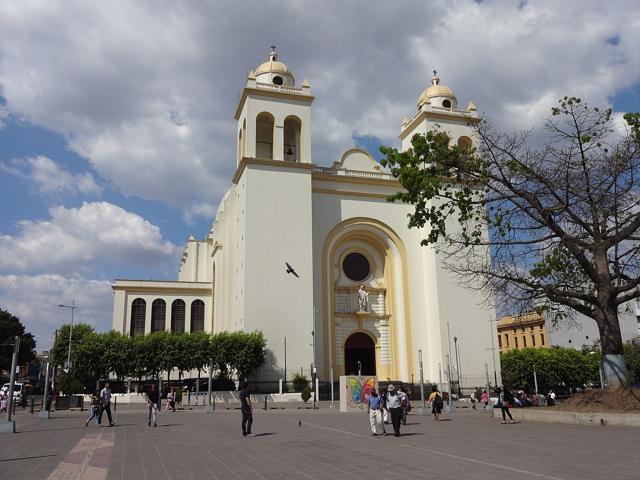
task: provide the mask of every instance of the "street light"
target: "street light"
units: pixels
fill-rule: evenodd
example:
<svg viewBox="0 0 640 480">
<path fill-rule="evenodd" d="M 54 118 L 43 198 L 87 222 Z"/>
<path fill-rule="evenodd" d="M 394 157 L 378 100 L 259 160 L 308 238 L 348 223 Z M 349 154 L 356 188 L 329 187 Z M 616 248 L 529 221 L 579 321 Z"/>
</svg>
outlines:
<svg viewBox="0 0 640 480">
<path fill-rule="evenodd" d="M 72 333 L 74 318 L 74 311 L 78 308 L 75 304 L 75 300 L 72 300 L 72 305 L 70 306 L 62 304 L 59 304 L 58 307 L 63 308 L 67 308 L 71 310 L 71 324 L 70 326 L 69 337 L 68 354 L 67 361 L 65 365 L 65 371 L 68 373 L 71 369 L 71 360 L 70 362 L 71 351 Z"/>
</svg>

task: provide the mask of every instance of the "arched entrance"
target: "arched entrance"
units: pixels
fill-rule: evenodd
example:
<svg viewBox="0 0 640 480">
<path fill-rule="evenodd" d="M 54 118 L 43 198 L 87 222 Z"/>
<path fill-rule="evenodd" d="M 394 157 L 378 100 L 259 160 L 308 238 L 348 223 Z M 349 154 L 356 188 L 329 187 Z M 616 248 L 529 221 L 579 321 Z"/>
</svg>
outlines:
<svg viewBox="0 0 640 480">
<path fill-rule="evenodd" d="M 375 346 L 374 342 L 369 335 L 361 332 L 356 332 L 349 336 L 345 342 L 344 351 L 344 358 L 345 374 L 352 375 L 358 373 L 358 362 L 360 362 L 360 371 L 362 375 L 376 375 Z"/>
</svg>

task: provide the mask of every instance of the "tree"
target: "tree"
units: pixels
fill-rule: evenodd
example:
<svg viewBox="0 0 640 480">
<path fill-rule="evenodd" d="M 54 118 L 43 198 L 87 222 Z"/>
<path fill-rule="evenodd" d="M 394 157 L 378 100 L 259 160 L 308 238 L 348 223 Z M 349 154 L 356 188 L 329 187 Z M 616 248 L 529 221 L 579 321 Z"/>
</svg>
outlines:
<svg viewBox="0 0 640 480">
<path fill-rule="evenodd" d="M 519 311 L 546 308 L 560 318 L 578 312 L 592 318 L 598 326 L 608 385 L 625 384 L 627 375 L 617 308 L 640 294 L 640 210 L 637 205 L 640 197 L 640 113 L 626 114 L 627 128 L 624 133 L 616 133 L 611 124 L 611 109 L 590 108 L 578 98 L 564 97 L 545 123 L 547 138 L 541 148 L 530 146 L 530 132 L 507 134 L 498 132 L 485 121 L 473 123 L 478 147 L 469 150 L 453 144 L 446 133 L 436 130 L 412 137 L 412 150 L 400 152 L 392 148 L 380 147 L 386 157 L 381 163 L 388 167 L 404 188 L 389 199 L 415 205 L 408 224 L 414 228 L 427 228 L 422 245 L 434 245 L 443 255 L 445 266 L 470 285 L 495 294 L 499 308 Z"/>
<path fill-rule="evenodd" d="M 505 384 L 512 388 L 525 390 L 527 392 L 534 392 L 534 380 L 533 373 L 535 369 L 538 385 L 538 393 L 545 393 L 551 389 L 557 392 L 568 393 L 572 390 L 594 384 L 599 383 L 599 353 L 586 350 L 581 352 L 574 349 L 553 347 L 549 349 L 540 349 L 530 348 L 519 350 L 511 350 L 501 355 L 502 376 Z"/>
<path fill-rule="evenodd" d="M 12 361 L 14 337 L 19 335 L 20 339 L 20 346 L 18 356 L 18 364 L 23 365 L 31 361 L 35 358 L 35 349 L 36 343 L 32 334 L 26 331 L 19 318 L 4 310 L 0 309 L 0 370 L 10 370 Z"/>
<path fill-rule="evenodd" d="M 68 356 L 70 325 L 64 324 L 57 330 L 57 334 L 51 352 L 52 361 L 55 366 L 64 366 Z M 71 359 L 72 365 L 76 364 L 76 354 L 78 346 L 82 344 L 86 337 L 95 333 L 93 326 L 82 323 L 74 324 L 71 334 Z"/>
</svg>

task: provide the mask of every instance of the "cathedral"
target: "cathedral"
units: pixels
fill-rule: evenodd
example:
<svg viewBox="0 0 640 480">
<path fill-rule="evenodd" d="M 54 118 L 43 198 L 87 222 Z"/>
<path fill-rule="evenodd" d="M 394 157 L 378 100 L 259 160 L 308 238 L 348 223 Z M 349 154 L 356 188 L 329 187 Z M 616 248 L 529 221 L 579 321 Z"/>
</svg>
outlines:
<svg viewBox="0 0 640 480">
<path fill-rule="evenodd" d="M 447 368 L 466 388 L 486 384 L 486 365 L 495 370 L 497 352 L 492 340 L 496 337 L 495 312 L 482 303 L 481 293 L 464 288 L 442 266 L 442 260 L 433 248 L 419 246 L 426 232 L 406 227 L 413 206 L 385 201 L 401 185 L 363 148 L 349 148 L 328 167 L 314 163 L 311 139 L 313 93 L 308 79 L 298 86 L 292 72 L 272 50 L 268 60 L 250 72 L 234 113 L 237 129 L 236 169 L 207 235 L 201 240 L 190 237 L 181 259 L 177 281 L 115 280 L 113 328 L 130 336 L 163 330 L 177 332 L 262 331 L 267 341 L 267 361 L 256 374 L 256 381 L 265 385 L 301 371 L 309 377 L 314 370 L 322 383 L 346 374 L 376 375 L 381 381 L 419 382 L 421 358 L 425 381 L 447 382 Z M 434 74 L 430 84 L 418 97 L 415 113 L 402 121 L 399 135 L 402 150 L 410 148 L 412 136 L 437 127 L 446 131 L 457 144 L 466 148 L 473 145 L 473 123 L 480 120 L 473 102 L 460 109 L 455 94 Z"/>
</svg>

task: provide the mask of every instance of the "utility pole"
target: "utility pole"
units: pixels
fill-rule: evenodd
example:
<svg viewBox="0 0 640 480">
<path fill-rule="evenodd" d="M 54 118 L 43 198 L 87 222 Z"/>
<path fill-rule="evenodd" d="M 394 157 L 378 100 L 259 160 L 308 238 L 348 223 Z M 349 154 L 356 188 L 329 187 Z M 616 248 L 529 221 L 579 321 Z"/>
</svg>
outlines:
<svg viewBox="0 0 640 480">
<path fill-rule="evenodd" d="M 50 405 L 47 410 L 46 405 L 48 399 L 49 389 L 49 381 L 50 361 L 50 357 L 51 353 L 48 353 L 46 360 L 46 369 L 44 391 L 42 409 L 39 414 L 39 418 L 43 418 L 47 419 L 51 416 L 49 414 L 50 412 Z M 43 357 L 43 364 L 45 359 Z"/>
<path fill-rule="evenodd" d="M 288 392 L 287 387 L 287 338 L 285 335 L 284 340 L 284 393 Z"/>
<path fill-rule="evenodd" d="M 421 405 L 418 411 L 419 415 L 425 415 L 427 414 L 425 406 L 424 380 L 423 370 L 422 349 L 419 349 L 418 352 L 419 362 L 420 384 L 420 389 Z"/>
<path fill-rule="evenodd" d="M 458 396 L 460 399 L 461 395 L 461 391 L 460 372 L 460 367 L 458 351 L 458 346 L 457 342 L 458 338 L 457 336 L 454 336 L 454 346 L 456 358 L 456 363 L 458 392 Z"/>
</svg>

